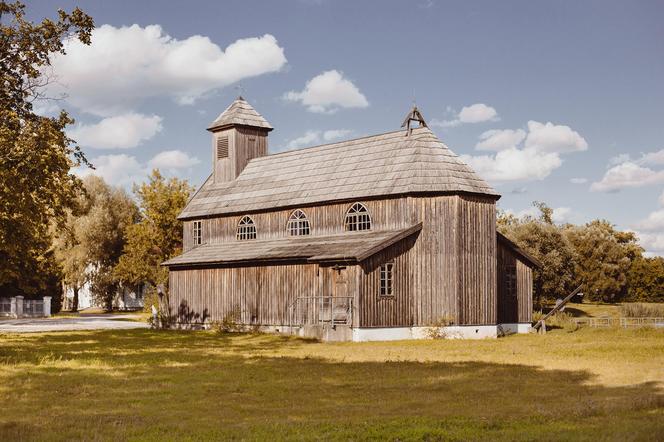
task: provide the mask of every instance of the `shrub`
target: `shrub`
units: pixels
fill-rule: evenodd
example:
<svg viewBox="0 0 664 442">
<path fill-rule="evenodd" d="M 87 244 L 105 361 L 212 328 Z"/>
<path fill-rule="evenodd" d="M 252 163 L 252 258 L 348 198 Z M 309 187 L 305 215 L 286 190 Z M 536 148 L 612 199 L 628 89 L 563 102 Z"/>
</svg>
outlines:
<svg viewBox="0 0 664 442">
<path fill-rule="evenodd" d="M 221 321 L 213 321 L 210 328 L 218 333 L 222 333 L 239 332 L 244 330 L 244 327 L 241 323 L 241 312 L 240 307 L 236 306 L 224 316 Z"/>
<path fill-rule="evenodd" d="M 626 303 L 621 306 L 621 316 L 626 317 L 664 317 L 664 304 L 657 304 L 635 303 Z"/>
<path fill-rule="evenodd" d="M 452 318 L 448 316 L 444 316 L 433 322 L 426 330 L 425 335 L 430 339 L 445 339 L 451 337 L 450 333 L 444 328 L 451 325 L 454 323 Z"/>
</svg>

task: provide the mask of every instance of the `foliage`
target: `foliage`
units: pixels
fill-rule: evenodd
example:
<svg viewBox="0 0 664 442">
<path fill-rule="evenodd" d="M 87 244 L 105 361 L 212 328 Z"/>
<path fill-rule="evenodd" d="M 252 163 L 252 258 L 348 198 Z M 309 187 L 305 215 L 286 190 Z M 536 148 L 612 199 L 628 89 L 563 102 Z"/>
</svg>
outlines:
<svg viewBox="0 0 664 442">
<path fill-rule="evenodd" d="M 0 90 L 0 287 L 5 292 L 29 295 L 43 292 L 50 284 L 55 267 L 52 255 L 49 251 L 51 240 L 49 233 L 52 220 L 64 220 L 68 209 L 74 205 L 80 182 L 70 171 L 72 167 L 87 163 L 83 153 L 65 133 L 65 127 L 74 122 L 64 111 L 55 117 L 38 116 L 33 110 L 33 101 L 43 98 L 43 87 L 50 81 L 45 72 L 54 53 L 64 53 L 63 41 L 69 38 L 76 38 L 89 45 L 93 20 L 77 8 L 70 14 L 60 10 L 56 21 L 46 19 L 37 24 L 24 20 L 25 6 L 19 2 L 13 3 L 0 2 L 0 71 L 2 75 Z"/>
<path fill-rule="evenodd" d="M 631 301 L 664 302 L 664 258 L 660 257 L 644 257 L 640 256 L 632 261 L 627 277 L 628 283 L 628 290 L 627 299 Z"/>
<path fill-rule="evenodd" d="M 620 312 L 623 317 L 648 317 L 652 318 L 657 317 L 664 317 L 664 305 L 653 304 L 637 303 L 626 303 L 621 305 Z"/>
<path fill-rule="evenodd" d="M 239 332 L 244 330 L 244 326 L 241 322 L 241 311 L 239 306 L 235 306 L 225 315 L 224 315 L 221 321 L 213 321 L 210 328 L 218 333 L 226 333 Z"/>
<path fill-rule="evenodd" d="M 498 229 L 505 235 L 542 263 L 541 268 L 535 269 L 533 273 L 534 296 L 537 305 L 566 296 L 573 289 L 574 277 L 574 250 L 559 227 L 552 223 L 549 209 L 541 203 L 536 203 L 542 212 L 541 216 L 538 220 L 528 216 L 522 220 L 517 219 L 513 216 L 501 214 L 498 220 Z"/>
<path fill-rule="evenodd" d="M 454 322 L 452 317 L 448 316 L 444 316 L 439 318 L 428 326 L 425 331 L 426 337 L 430 339 L 445 339 L 451 337 L 449 332 L 444 328 L 453 324 Z"/>
<path fill-rule="evenodd" d="M 124 244 L 124 231 L 138 220 L 138 209 L 133 201 L 122 189 L 107 185 L 99 176 L 89 176 L 84 179 L 84 193 L 79 196 L 77 211 L 69 211 L 66 222 L 56 232 L 54 243 L 55 254 L 62 267 L 63 281 L 76 291 L 85 283 L 89 283 L 93 298 L 108 310 L 112 308 L 113 299 L 119 288 L 119 283 L 113 271 L 120 258 Z"/>
<path fill-rule="evenodd" d="M 620 299 L 625 293 L 627 281 L 627 273 L 635 257 L 641 255 L 642 249 L 638 246 L 636 237 L 633 233 L 617 231 L 608 221 L 600 220 L 595 220 L 583 226 L 565 226 L 564 232 L 574 251 L 574 286 L 581 284 L 585 300 L 610 302 Z"/>
<path fill-rule="evenodd" d="M 538 306 L 564 297 L 580 284 L 586 301 L 616 302 L 623 299 L 638 300 L 664 300 L 664 258 L 644 258 L 635 233 L 619 231 L 606 220 L 595 220 L 583 225 L 556 225 L 553 221 L 553 212 L 545 203 L 533 202 L 540 212 L 539 217 L 526 216 L 519 219 L 512 214 L 501 212 L 498 218 L 498 229 L 522 248 L 541 262 L 542 267 L 534 271 L 534 297 Z"/>
<path fill-rule="evenodd" d="M 166 285 L 168 281 L 168 270 L 160 266 L 162 262 L 180 253 L 182 248 L 182 223 L 177 217 L 186 204 L 193 189 L 186 181 L 175 178 L 165 179 L 156 168 L 151 174 L 148 182 L 134 187 L 134 192 L 139 202 L 140 212 L 140 221 L 135 224 L 128 226 L 125 232 L 126 243 L 118 264 L 115 268 L 115 273 L 118 279 L 127 284 L 135 285 L 143 283 L 148 283 L 155 287 L 162 284 Z"/>
</svg>

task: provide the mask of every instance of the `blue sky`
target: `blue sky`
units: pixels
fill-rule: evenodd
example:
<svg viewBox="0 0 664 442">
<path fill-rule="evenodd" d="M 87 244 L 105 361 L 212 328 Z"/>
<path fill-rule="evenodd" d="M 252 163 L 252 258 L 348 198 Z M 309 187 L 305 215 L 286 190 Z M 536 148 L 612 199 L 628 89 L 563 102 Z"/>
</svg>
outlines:
<svg viewBox="0 0 664 442">
<path fill-rule="evenodd" d="M 482 2 L 404 1 L 190 1 L 186 2 L 128 1 L 85 1 L 79 2 L 40 0 L 27 7 L 32 20 L 54 15 L 56 8 L 70 9 L 77 4 L 94 18 L 98 27 L 91 48 L 69 47 L 69 56 L 55 61 L 53 95 L 66 94 L 68 98 L 41 106 L 46 113 L 55 105 L 68 109 L 78 121 L 71 132 L 107 180 L 128 187 L 154 165 L 199 185 L 210 172 L 210 135 L 204 128 L 233 100 L 241 83 L 244 97 L 276 128 L 269 136 L 271 152 L 398 129 L 414 98 L 435 133 L 503 194 L 499 207 L 521 214 L 536 199 L 555 207 L 558 221 L 582 222 L 605 217 L 622 228 L 636 230 L 648 251 L 664 255 L 664 26 L 664 2 L 580 1 L 576 2 L 490 1 Z"/>
</svg>

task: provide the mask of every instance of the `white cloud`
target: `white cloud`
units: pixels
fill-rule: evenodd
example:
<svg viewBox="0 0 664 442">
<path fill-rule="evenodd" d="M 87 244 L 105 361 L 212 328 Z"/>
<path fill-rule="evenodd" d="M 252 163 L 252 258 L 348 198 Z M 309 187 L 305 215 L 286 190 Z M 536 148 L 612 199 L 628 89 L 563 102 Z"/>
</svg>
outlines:
<svg viewBox="0 0 664 442">
<path fill-rule="evenodd" d="M 554 125 L 552 122 L 542 123 L 535 121 L 528 121 L 528 128 L 529 131 L 525 141 L 525 147 L 536 149 L 540 152 L 547 152 L 564 153 L 580 151 L 585 151 L 588 147 L 586 140 L 575 131 L 568 126 L 562 125 Z"/>
<path fill-rule="evenodd" d="M 559 167 L 563 163 L 559 155 L 555 153 L 542 153 L 532 149 L 524 149 L 512 148 L 497 152 L 495 155 L 484 155 L 478 156 L 462 155 L 461 159 L 477 172 L 482 177 L 490 181 L 515 181 L 538 180 L 546 178 L 551 172 Z"/>
<path fill-rule="evenodd" d="M 553 209 L 552 219 L 554 223 L 564 223 L 569 222 L 573 213 L 570 207 L 559 207 Z"/>
<path fill-rule="evenodd" d="M 323 139 L 326 141 L 332 141 L 343 138 L 350 134 L 352 130 L 344 129 L 339 129 L 337 130 L 328 130 L 324 132 L 323 133 Z"/>
<path fill-rule="evenodd" d="M 480 142 L 477 143 L 476 148 L 478 150 L 497 151 L 514 148 L 524 140 L 526 136 L 526 132 L 521 129 L 514 130 L 508 129 L 503 130 L 490 130 L 485 132 L 480 135 Z"/>
<path fill-rule="evenodd" d="M 105 118 L 97 123 L 88 125 L 80 124 L 68 130 L 67 134 L 82 146 L 96 149 L 129 148 L 135 147 L 144 141 L 149 139 L 162 130 L 161 117 L 154 115 L 148 116 L 136 113 L 129 113 L 111 117 Z"/>
<path fill-rule="evenodd" d="M 498 117 L 495 108 L 482 103 L 478 103 L 472 105 L 463 107 L 458 116 L 459 120 L 463 123 L 476 123 L 495 120 Z"/>
<path fill-rule="evenodd" d="M 660 195 L 658 199 L 658 201 L 661 206 L 664 206 L 664 190 Z"/>
<path fill-rule="evenodd" d="M 80 176 L 95 175 L 102 177 L 108 183 L 113 185 L 128 186 L 136 182 L 140 182 L 145 176 L 145 170 L 134 156 L 130 156 L 125 154 L 119 154 L 115 155 L 103 155 L 90 160 L 95 167 L 95 170 L 89 169 L 79 169 L 74 172 Z"/>
<path fill-rule="evenodd" d="M 151 159 L 143 164 L 137 160 L 135 156 L 123 154 L 101 155 L 90 160 L 95 169 L 79 167 L 72 172 L 81 177 L 94 174 L 101 177 L 109 184 L 128 187 L 135 183 L 139 183 L 143 181 L 153 168 L 157 168 L 166 173 L 177 175 L 181 171 L 199 163 L 198 159 L 178 150 L 172 150 L 159 153 Z"/>
<path fill-rule="evenodd" d="M 313 78 L 306 83 L 305 87 L 301 92 L 291 91 L 284 94 L 283 98 L 288 101 L 299 102 L 306 107 L 310 112 L 319 113 L 334 113 L 340 108 L 366 108 L 369 104 L 366 98 L 352 82 L 344 77 L 342 72 L 335 70 L 330 70 L 322 73 Z"/>
<path fill-rule="evenodd" d="M 570 222 L 570 219 L 574 216 L 574 212 L 568 207 L 559 207 L 557 208 L 553 208 L 552 218 L 553 222 L 559 224 L 563 223 Z M 539 209 L 535 206 L 531 206 L 518 212 L 514 212 L 513 210 L 509 209 L 504 210 L 506 213 L 511 214 L 520 219 L 528 217 L 536 219 L 540 217 L 541 213 Z"/>
<path fill-rule="evenodd" d="M 588 180 L 587 178 L 577 177 L 575 178 L 571 178 L 570 181 L 573 184 L 584 184 L 588 182 Z"/>
<path fill-rule="evenodd" d="M 588 146 L 584 138 L 567 126 L 529 121 L 527 132 L 520 129 L 488 131 L 482 134 L 476 148 L 483 150 L 494 150 L 496 154 L 474 156 L 462 154 L 461 159 L 471 166 L 480 176 L 491 181 L 515 181 L 540 180 L 545 178 L 562 165 L 561 155 L 568 153 L 587 149 Z"/>
<path fill-rule="evenodd" d="M 655 255 L 664 256 L 664 233 L 647 233 L 635 231 L 636 234 L 639 239 L 640 245 L 644 248 L 646 252 L 645 254 L 650 256 Z"/>
<path fill-rule="evenodd" d="M 490 121 L 495 121 L 499 120 L 497 112 L 494 108 L 483 103 L 477 103 L 468 106 L 464 106 L 454 119 L 439 121 L 441 120 L 432 119 L 430 123 L 431 126 L 445 127 L 455 127 L 463 124 L 474 123 L 478 123 Z"/>
<path fill-rule="evenodd" d="M 664 183 L 664 170 L 658 171 L 653 170 L 647 167 L 644 167 L 632 161 L 628 161 L 612 167 L 608 170 L 600 181 L 592 183 L 591 188 L 592 191 L 610 192 L 616 192 L 624 188 L 639 187 L 655 184 Z"/>
<path fill-rule="evenodd" d="M 323 141 L 328 142 L 340 139 L 350 134 L 353 131 L 346 129 L 339 129 L 335 130 L 329 130 L 325 131 L 315 130 L 310 130 L 301 136 L 293 139 L 287 142 L 285 148 L 288 149 L 295 149 L 303 147 L 311 146 L 322 143 Z"/>
<path fill-rule="evenodd" d="M 636 230 L 648 232 L 664 232 L 664 209 L 660 209 L 649 214 L 648 217 L 636 223 L 635 223 L 634 227 Z"/>
<path fill-rule="evenodd" d="M 664 149 L 654 152 L 647 153 L 643 154 L 641 158 L 637 162 L 640 164 L 656 166 L 664 165 Z"/>
<path fill-rule="evenodd" d="M 65 45 L 67 56 L 56 54 L 52 60 L 52 67 L 58 81 L 50 86 L 48 92 L 51 96 L 66 95 L 67 102 L 81 110 L 102 116 L 116 115 L 127 111 L 145 99 L 164 96 L 170 97 L 182 104 L 190 104 L 210 91 L 221 88 L 243 79 L 280 70 L 287 62 L 283 50 L 272 35 L 237 40 L 223 50 L 207 37 L 196 35 L 180 40 L 165 33 L 159 25 L 119 27 L 104 25 L 92 31 L 92 45 L 87 46 L 74 39 L 67 41 Z"/>
<path fill-rule="evenodd" d="M 189 168 L 200 163 L 199 159 L 195 157 L 191 157 L 186 153 L 179 150 L 170 150 L 161 152 L 153 157 L 148 163 L 148 167 L 152 169 L 154 168 L 173 171 L 179 169 L 184 169 Z"/>
</svg>

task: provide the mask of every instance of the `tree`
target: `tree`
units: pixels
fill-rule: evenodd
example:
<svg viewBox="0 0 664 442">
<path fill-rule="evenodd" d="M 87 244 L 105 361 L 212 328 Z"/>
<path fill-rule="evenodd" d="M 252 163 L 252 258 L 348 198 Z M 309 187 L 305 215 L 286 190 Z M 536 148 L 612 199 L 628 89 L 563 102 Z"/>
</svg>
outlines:
<svg viewBox="0 0 664 442">
<path fill-rule="evenodd" d="M 575 260 L 575 285 L 581 284 L 585 299 L 593 301 L 616 302 L 626 293 L 627 275 L 633 259 L 641 255 L 641 250 L 637 243 L 637 239 L 634 233 L 617 231 L 612 224 L 604 220 L 595 220 L 582 226 L 567 226 L 563 232 L 574 248 Z"/>
<path fill-rule="evenodd" d="M 77 212 L 70 212 L 65 226 L 59 231 L 54 244 L 63 272 L 64 282 L 70 286 L 74 292 L 74 308 L 78 307 L 77 296 L 78 289 L 85 283 L 89 283 L 91 292 L 96 301 L 110 310 L 120 283 L 114 275 L 114 269 L 120 258 L 125 243 L 124 234 L 127 228 L 139 220 L 138 207 L 123 189 L 107 185 L 101 177 L 89 176 L 84 179 L 85 192 L 80 198 Z"/>
<path fill-rule="evenodd" d="M 88 163 L 80 149 L 65 135 L 65 127 L 74 121 L 63 111 L 56 117 L 39 116 L 33 112 L 33 101 L 43 98 L 43 89 L 50 79 L 43 72 L 50 64 L 50 57 L 55 53 L 64 53 L 63 41 L 69 38 L 76 38 L 89 45 L 93 23 L 92 19 L 77 8 L 69 14 L 59 10 L 57 21 L 46 19 L 36 25 L 24 19 L 25 6 L 19 2 L 13 3 L 0 2 L 0 70 L 2 77 L 0 89 L 0 288 L 4 293 L 31 295 L 44 290 L 50 285 L 55 267 L 53 255 L 49 251 L 51 244 L 50 225 L 53 220 L 66 221 L 67 209 L 74 205 L 81 183 L 70 171 L 72 167 Z"/>
<path fill-rule="evenodd" d="M 126 243 L 123 253 L 115 270 L 117 278 L 125 284 L 136 286 L 140 284 L 147 283 L 155 287 L 160 284 L 166 285 L 168 281 L 168 270 L 160 266 L 162 262 L 180 253 L 182 249 L 182 222 L 176 219 L 185 206 L 193 189 L 186 181 L 173 178 L 166 180 L 156 169 L 151 172 L 148 182 L 134 187 L 134 192 L 139 202 L 140 210 L 140 221 L 136 224 L 129 226 L 126 231 Z"/>
<path fill-rule="evenodd" d="M 664 258 L 660 257 L 647 257 L 639 256 L 633 261 L 627 276 L 627 283 L 628 287 L 627 300 L 634 302 L 664 302 Z"/>
<path fill-rule="evenodd" d="M 513 215 L 501 213 L 498 219 L 498 230 L 505 235 L 530 254 L 541 262 L 542 267 L 534 270 L 533 275 L 534 295 L 535 303 L 541 306 L 543 302 L 566 296 L 573 289 L 574 273 L 574 254 L 572 246 L 552 220 L 552 212 L 545 204 L 537 202 L 533 204 L 540 209 L 541 214 L 539 218 L 529 217 L 518 219 Z"/>
</svg>

